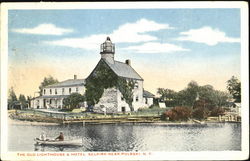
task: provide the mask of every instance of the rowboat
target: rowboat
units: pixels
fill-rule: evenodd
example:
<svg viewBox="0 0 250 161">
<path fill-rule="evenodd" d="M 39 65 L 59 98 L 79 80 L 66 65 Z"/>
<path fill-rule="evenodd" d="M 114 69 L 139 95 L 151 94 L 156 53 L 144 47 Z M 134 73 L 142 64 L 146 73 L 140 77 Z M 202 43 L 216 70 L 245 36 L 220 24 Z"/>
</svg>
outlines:
<svg viewBox="0 0 250 161">
<path fill-rule="evenodd" d="M 82 141 L 80 140 L 66 140 L 62 141 L 52 140 L 45 140 L 47 141 L 40 140 L 36 138 L 33 140 L 39 145 L 45 145 L 60 146 L 82 146 Z"/>
</svg>

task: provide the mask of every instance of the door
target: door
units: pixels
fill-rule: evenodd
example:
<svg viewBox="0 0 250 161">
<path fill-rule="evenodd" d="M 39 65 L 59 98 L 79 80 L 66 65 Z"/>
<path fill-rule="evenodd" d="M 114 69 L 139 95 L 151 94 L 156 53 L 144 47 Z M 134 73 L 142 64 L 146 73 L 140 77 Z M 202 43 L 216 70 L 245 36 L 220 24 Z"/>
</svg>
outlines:
<svg viewBox="0 0 250 161">
<path fill-rule="evenodd" d="M 122 112 L 125 113 L 126 112 L 126 108 L 124 107 L 122 107 Z"/>
<path fill-rule="evenodd" d="M 43 108 L 46 108 L 46 99 L 43 99 Z"/>
</svg>

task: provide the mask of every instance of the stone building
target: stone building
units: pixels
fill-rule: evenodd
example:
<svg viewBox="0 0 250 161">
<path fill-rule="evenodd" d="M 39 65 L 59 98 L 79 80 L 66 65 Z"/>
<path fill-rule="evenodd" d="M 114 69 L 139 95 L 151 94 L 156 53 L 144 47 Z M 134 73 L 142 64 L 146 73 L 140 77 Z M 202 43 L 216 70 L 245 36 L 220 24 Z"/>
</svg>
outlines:
<svg viewBox="0 0 250 161">
<path fill-rule="evenodd" d="M 107 40 L 102 44 L 101 45 L 101 52 L 100 50 L 101 58 L 100 60 L 94 69 L 86 80 L 94 74 L 100 69 L 100 66 L 107 68 L 114 72 L 113 73 L 119 77 L 126 79 L 127 81 L 131 80 L 135 83 L 133 91 L 133 99 L 132 106 L 136 112 L 139 108 L 143 108 L 148 107 L 153 104 L 153 94 L 147 91 L 144 91 L 143 86 L 143 79 L 133 68 L 130 60 L 126 60 L 125 62 L 121 62 L 117 61 L 114 59 L 115 51 L 115 46 L 111 41 L 109 37 L 107 37 Z M 93 111 L 96 112 L 100 112 L 104 111 L 108 113 L 124 112 L 128 112 L 131 111 L 131 110 L 128 104 L 125 100 L 122 94 L 118 89 L 113 87 L 113 88 L 104 89 L 104 92 L 98 103 L 94 105 Z"/>
<path fill-rule="evenodd" d="M 32 100 L 31 107 L 36 108 L 63 108 L 63 99 L 73 93 L 85 94 L 86 88 L 86 80 L 92 76 L 98 71 L 99 67 L 104 65 L 107 69 L 111 70 L 114 74 L 121 78 L 128 80 L 132 80 L 135 84 L 134 83 L 133 96 L 133 100 L 132 104 L 135 111 L 141 108 L 146 108 L 152 105 L 153 101 L 154 95 L 147 91 L 143 89 L 143 78 L 135 71 L 131 65 L 131 61 L 127 60 L 124 62 L 119 62 L 114 59 L 115 51 L 115 45 L 111 41 L 108 36 L 106 40 L 101 46 L 101 50 L 100 52 L 101 56 L 100 60 L 89 76 L 85 79 L 77 79 L 75 75 L 73 80 L 71 79 L 64 81 L 45 87 L 42 92 L 42 96 L 37 97 Z M 98 103 L 94 105 L 93 110 L 95 112 L 102 112 L 112 113 L 127 112 L 131 111 L 129 106 L 124 99 L 122 93 L 118 89 L 114 88 L 108 88 L 104 90 L 104 91 Z"/>
</svg>

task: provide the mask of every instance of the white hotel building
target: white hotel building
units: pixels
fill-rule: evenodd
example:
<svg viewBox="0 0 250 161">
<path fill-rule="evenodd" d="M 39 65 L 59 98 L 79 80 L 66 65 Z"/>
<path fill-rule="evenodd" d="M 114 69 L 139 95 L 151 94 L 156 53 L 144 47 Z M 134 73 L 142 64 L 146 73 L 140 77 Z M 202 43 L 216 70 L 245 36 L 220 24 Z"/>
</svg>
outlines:
<svg viewBox="0 0 250 161">
<path fill-rule="evenodd" d="M 74 79 L 70 79 L 45 87 L 42 92 L 42 96 L 37 97 L 32 100 L 31 107 L 34 108 L 46 108 L 44 109 L 51 108 L 62 108 L 63 106 L 63 99 L 73 93 L 78 93 L 83 95 L 85 92 L 85 88 L 84 83 L 85 85 L 85 79 L 77 79 L 77 77 L 78 76 L 74 75 Z"/>
</svg>

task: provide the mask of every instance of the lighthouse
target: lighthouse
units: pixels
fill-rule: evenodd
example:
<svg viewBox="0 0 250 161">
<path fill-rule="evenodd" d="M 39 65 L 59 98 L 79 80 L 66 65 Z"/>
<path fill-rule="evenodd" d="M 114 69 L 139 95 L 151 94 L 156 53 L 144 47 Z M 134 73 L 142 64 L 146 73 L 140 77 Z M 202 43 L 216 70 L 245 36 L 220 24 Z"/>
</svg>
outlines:
<svg viewBox="0 0 250 161">
<path fill-rule="evenodd" d="M 111 41 L 109 37 L 108 36 L 105 42 L 101 44 L 100 50 L 101 58 L 112 64 L 114 64 L 114 58 L 115 50 L 115 46 Z"/>
</svg>

